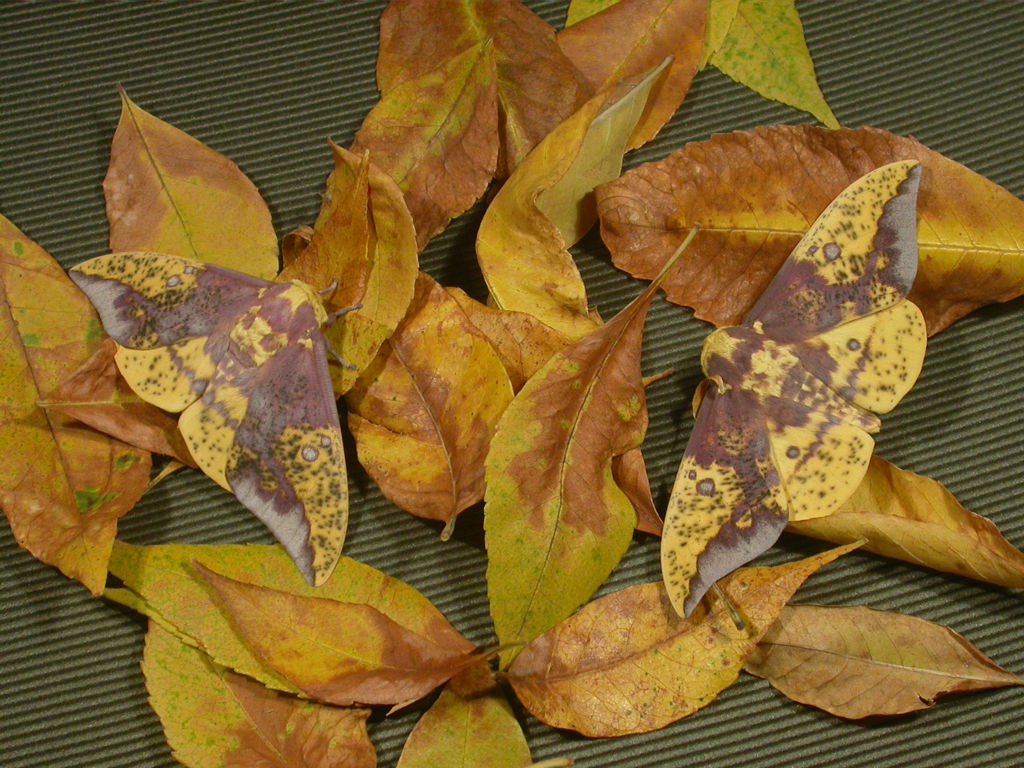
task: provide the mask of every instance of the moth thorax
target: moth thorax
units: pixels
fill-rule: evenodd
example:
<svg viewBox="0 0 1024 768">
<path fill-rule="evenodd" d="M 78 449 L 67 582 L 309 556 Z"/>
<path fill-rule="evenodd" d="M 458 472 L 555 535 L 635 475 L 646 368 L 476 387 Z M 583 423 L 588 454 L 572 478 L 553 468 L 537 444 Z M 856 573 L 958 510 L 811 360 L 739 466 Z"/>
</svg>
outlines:
<svg viewBox="0 0 1024 768">
<path fill-rule="evenodd" d="M 736 346 L 736 340 L 732 332 L 735 327 L 724 327 L 714 330 L 705 340 L 701 354 L 701 366 L 706 375 L 710 375 L 709 364 L 712 358 L 716 356 L 729 359 Z"/>
<path fill-rule="evenodd" d="M 290 285 L 283 295 L 292 305 L 296 309 L 303 304 L 310 304 L 313 308 L 318 326 L 322 326 L 328 321 L 328 315 L 320 295 L 311 285 L 299 280 L 291 280 Z"/>
</svg>

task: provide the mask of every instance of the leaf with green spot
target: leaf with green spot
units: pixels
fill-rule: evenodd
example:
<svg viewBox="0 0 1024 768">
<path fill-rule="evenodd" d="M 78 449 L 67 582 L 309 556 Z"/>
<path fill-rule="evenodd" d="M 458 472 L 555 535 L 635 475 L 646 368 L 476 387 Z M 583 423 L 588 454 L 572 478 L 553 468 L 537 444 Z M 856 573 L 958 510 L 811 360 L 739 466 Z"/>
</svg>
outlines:
<svg viewBox="0 0 1024 768">
<path fill-rule="evenodd" d="M 803 28 L 793 0 L 741 0 L 728 31 L 710 58 L 710 63 L 731 78 L 764 96 L 810 113 L 828 128 L 839 128 L 839 123 L 826 102 L 817 81 L 811 56 L 804 38 Z"/>
<path fill-rule="evenodd" d="M 250 768 L 254 766 L 301 766 L 305 768 L 375 768 L 376 756 L 365 727 L 370 710 L 331 707 L 274 691 L 252 680 L 212 663 L 201 651 L 181 642 L 174 634 L 151 622 L 148 630 L 142 666 L 151 705 L 159 717 L 174 758 L 186 766 L 197 768 L 216 765 L 226 768 Z"/>
<path fill-rule="evenodd" d="M 100 343 L 87 332 L 97 321 L 91 304 L 50 256 L 0 215 L 0 445 L 4 458 L 0 465 L 0 503 L 18 543 L 42 561 L 55 566 L 98 595 L 106 581 L 106 566 L 119 518 L 141 497 L 149 478 L 150 455 L 139 452 L 138 461 L 124 471 L 114 464 L 130 447 L 86 427 L 67 416 L 40 406 L 46 395 L 93 354 Z M 31 346 L 22 342 L 26 337 L 34 341 Z"/>
<path fill-rule="evenodd" d="M 616 480 L 615 459 L 639 448 L 647 428 L 647 413 L 640 368 L 640 349 L 645 318 L 660 278 L 606 324 L 555 354 L 530 378 L 503 413 L 486 460 L 485 541 L 488 554 L 487 582 L 492 618 L 501 644 L 527 642 L 559 622 L 587 600 L 607 577 L 626 551 L 638 518 L 629 497 Z"/>
</svg>

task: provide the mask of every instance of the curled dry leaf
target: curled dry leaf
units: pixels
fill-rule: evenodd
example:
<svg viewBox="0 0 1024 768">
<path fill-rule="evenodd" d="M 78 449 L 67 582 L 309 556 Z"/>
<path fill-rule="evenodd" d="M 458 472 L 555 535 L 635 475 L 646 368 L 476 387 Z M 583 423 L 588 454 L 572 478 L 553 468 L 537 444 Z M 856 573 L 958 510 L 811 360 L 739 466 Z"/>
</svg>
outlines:
<svg viewBox="0 0 1024 768">
<path fill-rule="evenodd" d="M 595 92 L 624 79 L 642 74 L 671 56 L 673 62 L 660 74 L 642 114 L 626 144 L 627 149 L 636 148 L 652 139 L 682 103 L 697 71 L 704 38 L 707 0 L 620 0 L 616 3 L 570 25 L 557 34 L 558 44 L 585 77 Z"/>
<path fill-rule="evenodd" d="M 279 546 L 245 545 L 199 546 L 171 545 L 139 547 L 116 541 L 110 560 L 110 572 L 124 583 L 123 591 L 106 595 L 161 622 L 205 651 L 214 663 L 246 675 L 279 690 L 297 692 L 297 687 L 271 668 L 237 635 L 208 585 L 197 576 L 191 564 L 197 560 L 220 574 L 255 585 L 270 586 L 297 596 L 315 597 L 369 606 L 412 633 L 429 639 L 436 646 L 471 649 L 471 645 L 456 632 L 434 605 L 413 588 L 370 567 L 342 556 L 331 578 L 320 587 L 310 587 L 294 567 L 287 554 Z"/>
<path fill-rule="evenodd" d="M 473 645 L 460 637 L 454 642 L 437 643 L 433 637 L 410 630 L 368 604 L 337 601 L 331 598 L 302 596 L 225 577 L 197 563 L 193 566 L 204 580 L 211 585 L 236 630 L 265 664 L 280 674 L 302 692 L 324 703 L 346 706 L 356 704 L 403 705 L 420 698 L 474 663 Z"/>
<path fill-rule="evenodd" d="M 1024 554 L 1008 542 L 990 520 L 965 509 L 948 490 L 935 480 L 901 469 L 876 456 L 871 459 L 867 473 L 854 494 L 831 515 L 805 520 L 791 520 L 787 527 L 789 531 L 837 543 L 862 540 L 866 550 L 937 570 L 1009 587 L 1024 588 Z"/>
<path fill-rule="evenodd" d="M 58 411 L 40 407 L 39 402 L 92 356 L 104 336 L 97 317 L 89 302 L 52 257 L 0 215 L 0 435 L 0 503 L 19 545 L 41 560 L 84 584 L 94 595 L 103 591 L 108 556 L 116 533 L 117 522 L 141 496 L 148 482 L 151 465 L 150 454 L 90 429 Z"/>
<path fill-rule="evenodd" d="M 768 630 L 747 662 L 744 670 L 766 679 L 785 696 L 844 718 L 858 719 L 871 716 L 904 714 L 933 706 L 937 698 L 946 694 L 1024 684 L 1023 679 L 1002 669 L 959 634 L 943 626 L 911 616 L 861 607 L 795 605 L 784 607 L 774 625 Z"/>
<path fill-rule="evenodd" d="M 50 410 L 57 411 L 124 442 L 151 452 L 173 457 L 182 463 L 192 467 L 196 466 L 177 426 L 177 418 L 143 400 L 133 392 L 118 371 L 115 361 L 116 342 L 106 337 L 93 355 L 69 376 L 39 404 Z"/>
<path fill-rule="evenodd" d="M 529 641 L 569 615 L 593 594 L 625 553 L 638 518 L 629 497 L 617 483 L 613 467 L 614 459 L 638 448 L 647 429 L 647 410 L 640 369 L 640 350 L 645 317 L 658 285 L 657 281 L 607 323 L 555 355 L 526 383 L 502 416 L 488 452 L 486 466 L 485 542 L 488 554 L 487 580 L 492 619 L 501 644 Z"/>
<path fill-rule="evenodd" d="M 739 0 L 726 33 L 716 41 L 717 46 L 710 56 L 710 63 L 730 77 L 766 97 L 795 107 L 810 113 L 830 129 L 839 128 L 839 123 L 826 102 L 817 81 L 811 56 L 806 43 L 800 18 L 793 0 Z M 725 12 L 732 10 L 726 4 Z"/>
<path fill-rule="evenodd" d="M 625 141 L 639 118 L 657 73 L 653 72 L 622 94 L 603 91 L 588 101 L 537 145 L 494 197 L 481 222 L 476 241 L 477 258 L 494 304 L 501 309 L 529 313 L 573 341 L 594 329 L 596 323 L 588 311 L 585 285 L 567 248 L 579 240 L 595 220 L 592 191 L 596 185 L 619 176 Z"/>
<path fill-rule="evenodd" d="M 653 277 L 696 221 L 702 228 L 690 251 L 664 283 L 669 300 L 695 308 L 696 316 L 722 326 L 736 324 L 751 308 L 809 224 L 842 189 L 867 172 L 892 161 L 917 158 L 923 167 L 918 203 L 919 269 L 909 298 L 921 308 L 932 335 L 979 306 L 1009 300 L 1024 293 L 1024 203 L 999 186 L 913 140 L 874 128 L 826 130 L 803 126 L 776 126 L 716 136 L 687 146 L 660 161 L 646 164 L 596 189 L 602 236 L 617 266 L 638 277 Z"/>
<path fill-rule="evenodd" d="M 331 365 L 331 373 L 336 395 L 342 395 L 350 389 L 358 376 L 371 362 L 382 344 L 394 331 L 411 301 L 418 269 L 418 258 L 414 225 L 401 192 L 393 180 L 365 156 L 361 157 L 331 143 L 335 166 L 327 181 L 324 203 L 315 225 L 310 231 L 307 245 L 302 245 L 303 235 L 297 231 L 292 238 L 292 250 L 301 252 L 283 270 L 278 279 L 298 278 L 322 290 L 337 285 L 327 305 L 330 311 L 350 310 L 358 301 L 358 308 L 347 312 L 325 327 L 324 332 L 333 349 L 347 365 Z"/>
<path fill-rule="evenodd" d="M 505 696 L 495 682 L 485 660 L 474 664 L 449 681 L 431 708 L 422 715 L 410 733 L 397 764 L 396 768 L 471 768 L 477 766 L 492 768 L 522 768 L 531 764 L 531 756 L 524 734 Z"/>
<path fill-rule="evenodd" d="M 525 647 L 508 670 L 508 679 L 521 702 L 535 717 L 554 727 L 572 729 L 589 736 L 604 737 L 646 732 L 661 728 L 702 708 L 736 680 L 746 659 L 791 596 L 815 570 L 854 548 L 847 546 L 775 567 L 749 567 L 736 570 L 719 584 L 746 624 L 745 629 L 736 628 L 728 605 L 712 592 L 686 620 L 675 612 L 661 582 L 632 586 L 597 599 Z"/>
<path fill-rule="evenodd" d="M 253 680 L 211 663 L 200 651 L 183 643 L 176 636 L 150 621 L 142 663 L 150 703 L 160 719 L 174 758 L 186 766 L 201 768 L 214 765 L 229 768 L 250 768 L 254 766 L 301 766 L 305 768 L 375 768 L 377 755 L 365 729 L 370 710 L 332 707 L 273 691 Z"/>
<path fill-rule="evenodd" d="M 422 249 L 433 236 L 443 230 L 451 219 L 465 211 L 483 194 L 495 171 L 498 147 L 498 118 L 492 42 L 485 41 L 472 46 L 416 79 L 406 81 L 383 93 L 380 102 L 367 114 L 350 150 L 357 154 L 369 151 L 371 159 L 392 177 L 402 191 L 415 224 L 418 246 Z"/>
<path fill-rule="evenodd" d="M 502 361 L 508 374 L 514 391 L 518 392 L 528 379 L 556 352 L 568 345 L 568 339 L 530 314 L 493 308 L 475 300 L 459 288 L 448 287 L 444 288 L 457 303 L 472 324 L 485 335 Z"/>
<path fill-rule="evenodd" d="M 323 302 L 328 312 L 350 308 L 360 300 L 365 290 L 369 262 L 370 232 L 369 207 L 369 159 L 343 155 L 339 149 L 331 142 L 335 166 L 328 178 L 320 212 L 310 234 L 308 242 L 294 258 L 282 268 L 276 279 L 280 282 L 299 280 L 324 293 Z"/>
<path fill-rule="evenodd" d="M 360 462 L 390 500 L 412 514 L 446 522 L 448 536 L 457 514 L 483 498 L 483 459 L 499 418 L 513 395 L 505 368 L 484 335 L 472 325 L 454 299 L 430 277 L 421 273 L 407 316 L 347 396 L 349 426 L 355 439 Z"/>
<path fill-rule="evenodd" d="M 500 142 L 497 176 L 505 178 L 544 136 L 578 107 L 586 97 L 586 85 L 582 77 L 556 44 L 554 29 L 518 0 L 392 0 L 381 15 L 377 76 L 378 88 L 385 94 L 404 82 L 420 77 L 470 48 L 490 40 L 493 45 L 499 118 Z"/>
<path fill-rule="evenodd" d="M 278 244 L 268 207 L 253 184 L 232 161 L 176 128 L 139 108 L 121 91 L 122 111 L 112 143 L 110 163 L 103 183 L 109 226 L 111 251 L 152 251 L 197 259 L 269 279 L 278 272 Z"/>
</svg>

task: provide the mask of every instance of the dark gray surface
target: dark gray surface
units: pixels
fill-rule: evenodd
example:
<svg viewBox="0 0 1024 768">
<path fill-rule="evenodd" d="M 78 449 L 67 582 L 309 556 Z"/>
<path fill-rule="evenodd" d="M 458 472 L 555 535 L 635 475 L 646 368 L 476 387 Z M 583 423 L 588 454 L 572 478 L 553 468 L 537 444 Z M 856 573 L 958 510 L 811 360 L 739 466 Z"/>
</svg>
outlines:
<svg viewBox="0 0 1024 768">
<path fill-rule="evenodd" d="M 268 199 L 279 235 L 314 219 L 330 161 L 326 137 L 347 145 L 376 96 L 373 72 L 379 3 L 21 4 L 0 4 L 0 211 L 66 266 L 105 251 L 106 227 L 100 185 L 119 108 L 115 85 L 120 82 L 138 104 L 237 161 Z M 867 124 L 909 134 L 1024 197 L 1024 98 L 1024 2 L 799 2 L 823 91 L 842 124 L 853 127 Z M 137 616 L 97 599 L 17 548 L 6 525 L 0 524 L 0 764 L 6 766 L 173 766 L 158 720 L 148 707 L 139 665 L 144 624 Z M 572 755 L 580 766 L 939 766 L 1021 766 L 1023 691 L 1006 689 L 950 699 L 919 715 L 865 724 L 844 722 L 785 700 L 762 681 L 745 676 L 703 711 L 655 734 L 611 740 L 587 740 L 522 718 L 536 759 Z M 992 518 L 1015 546 L 1024 547 L 1020 494 L 1024 486 L 1024 302 L 980 310 L 932 340 L 921 380 L 884 426 L 877 451 L 896 463 L 945 482 L 969 508 Z M 1024 598 L 1019 594 L 863 555 L 853 555 L 819 573 L 799 592 L 800 601 L 863 604 L 910 613 L 954 627 L 1009 670 L 1024 674 Z M 474 642 L 490 641 L 478 509 L 467 514 L 452 542 L 441 544 L 436 526 L 414 519 L 387 503 L 357 468 L 352 471 L 353 519 L 346 552 L 422 590 Z M 651 427 L 645 448 L 656 498 L 663 505 L 689 430 L 689 403 L 706 326 L 658 299 L 649 319 L 644 365 L 646 371 L 677 370 L 650 390 Z M 122 538 L 135 543 L 270 541 L 269 534 L 227 494 L 196 473 L 181 473 L 160 486 L 121 522 Z M 760 98 L 712 70 L 700 75 L 683 109 L 657 140 L 628 158 L 628 165 L 655 158 L 712 133 L 809 118 Z M 482 284 L 471 253 L 479 206 L 428 247 L 423 266 L 444 283 L 462 285 L 480 298 Z M 577 249 L 592 301 L 606 318 L 639 292 L 642 285 L 613 270 L 595 234 Z M 392 766 L 422 706 L 370 724 L 381 766 Z M 657 543 L 640 536 L 604 590 L 657 578 Z M 791 536 L 765 558 L 770 563 L 817 550 L 820 546 Z M 529 3 L 556 26 L 562 22 L 564 2 Z"/>
</svg>

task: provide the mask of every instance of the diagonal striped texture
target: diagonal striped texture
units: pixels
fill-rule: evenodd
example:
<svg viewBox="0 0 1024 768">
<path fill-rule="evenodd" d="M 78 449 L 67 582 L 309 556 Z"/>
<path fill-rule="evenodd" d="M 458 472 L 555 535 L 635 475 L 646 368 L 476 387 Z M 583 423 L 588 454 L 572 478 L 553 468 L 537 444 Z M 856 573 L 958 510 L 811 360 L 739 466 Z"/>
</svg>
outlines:
<svg viewBox="0 0 1024 768">
<path fill-rule="evenodd" d="M 106 226 L 100 185 L 119 108 L 115 85 L 120 82 L 139 105 L 231 157 L 251 176 L 270 204 L 279 236 L 314 218 L 331 160 L 326 138 L 346 146 L 375 98 L 374 61 L 380 2 L 4 4 L 0 7 L 0 211 L 67 266 L 105 251 Z M 844 126 L 868 125 L 910 134 L 1024 197 L 1023 3 L 990 0 L 956 3 L 897 0 L 857 2 L 798 2 L 823 91 Z M 136 615 L 96 599 L 17 548 L 5 523 L 0 528 L 0 766 L 60 768 L 174 766 L 158 722 L 148 706 L 139 666 L 144 624 Z M 579 766 L 1021 766 L 1021 689 L 1005 689 L 945 701 L 929 712 L 893 721 L 851 724 L 784 700 L 760 680 L 744 676 L 705 710 L 659 732 L 640 737 L 592 741 L 568 736 L 523 717 L 535 759 L 571 755 Z M 891 461 L 943 481 L 970 509 L 991 517 L 1017 547 L 1024 543 L 1024 302 L 980 310 L 933 339 L 920 383 L 886 421 L 877 449 Z M 352 475 L 353 515 L 346 552 L 426 592 L 468 638 L 483 644 L 492 639 L 486 603 L 480 510 L 468 511 L 450 542 L 439 542 L 439 527 L 405 515 L 386 502 L 356 466 Z M 911 613 L 958 629 L 1007 669 L 1024 674 L 1024 600 L 1015 593 L 855 554 L 819 573 L 799 592 L 800 601 L 862 604 Z M 656 499 L 664 505 L 689 429 L 689 399 L 698 378 L 698 352 L 707 327 L 658 299 L 649 317 L 644 369 L 675 372 L 650 388 L 651 427 L 645 448 Z M 271 541 L 269 534 L 228 495 L 194 472 L 182 472 L 164 482 L 121 522 L 122 537 L 135 543 Z M 699 75 L 685 105 L 660 137 L 628 158 L 628 166 L 662 157 L 686 142 L 720 132 L 808 118 L 760 98 L 711 69 Z M 423 266 L 442 282 L 483 294 L 470 246 L 482 209 L 478 205 L 426 249 Z M 614 270 L 593 232 L 576 249 L 592 302 L 606 318 L 637 294 L 642 286 Z M 386 720 L 379 712 L 370 724 L 382 766 L 394 766 L 406 735 L 426 705 L 415 705 Z M 641 535 L 604 590 L 657 578 L 657 543 Z M 817 543 L 786 537 L 766 559 L 777 561 L 818 550 Z M 560 25 L 566 2 L 530 2 L 547 20 Z"/>
</svg>

